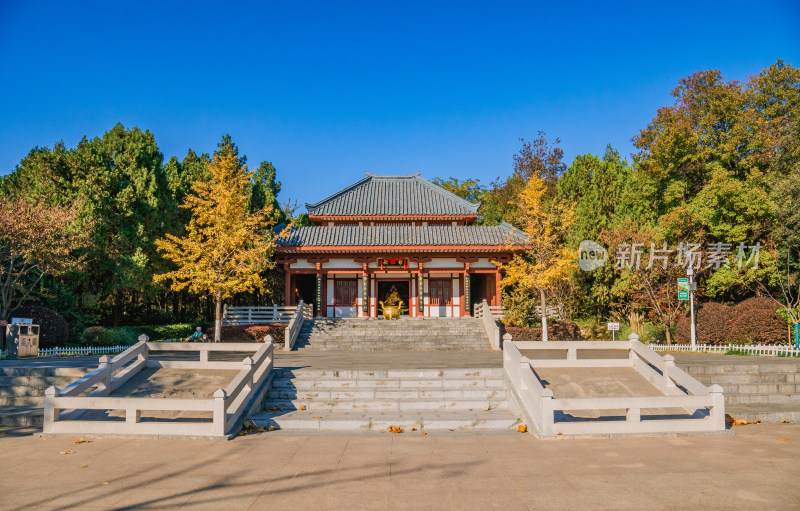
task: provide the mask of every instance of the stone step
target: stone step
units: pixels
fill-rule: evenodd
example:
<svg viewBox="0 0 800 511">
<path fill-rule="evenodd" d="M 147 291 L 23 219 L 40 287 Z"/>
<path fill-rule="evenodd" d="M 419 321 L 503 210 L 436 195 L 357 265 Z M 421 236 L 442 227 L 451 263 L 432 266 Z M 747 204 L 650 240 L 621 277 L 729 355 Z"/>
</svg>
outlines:
<svg viewBox="0 0 800 511">
<path fill-rule="evenodd" d="M 725 394 L 725 400 L 726 404 L 755 404 L 760 403 L 764 404 L 771 403 L 800 403 L 800 394 L 793 394 L 789 395 L 769 393 L 771 394 Z"/>
<path fill-rule="evenodd" d="M 720 365 L 679 365 L 683 370 L 692 375 L 720 375 L 743 374 L 761 375 L 770 373 L 793 374 L 797 374 L 798 370 L 797 365 L 784 363 L 772 363 L 767 362 L 759 364 L 742 364 Z"/>
<path fill-rule="evenodd" d="M 454 400 L 475 400 L 479 399 L 488 400 L 506 399 L 505 390 L 501 388 L 493 389 L 467 389 L 439 390 L 417 389 L 370 389 L 350 390 L 338 388 L 332 389 L 315 388 L 306 390 L 287 387 L 288 388 L 272 388 L 269 392 L 269 398 L 276 400 L 319 400 L 324 401 L 340 399 L 363 399 L 367 400 L 382 399 L 398 400 L 403 399 L 427 399 L 432 398 Z"/>
<path fill-rule="evenodd" d="M 306 410 L 315 411 L 357 410 L 390 411 L 455 410 L 466 412 L 496 410 L 509 410 L 507 399 L 503 396 L 497 399 L 450 400 L 438 398 L 397 399 L 364 399 L 360 398 L 323 400 L 313 399 L 306 399 L 284 400 L 269 398 L 264 403 L 265 410 L 276 409 L 284 412 L 300 410 L 304 406 Z"/>
<path fill-rule="evenodd" d="M 4 407 L 0 408 L 0 426 L 7 427 L 30 427 L 41 428 L 43 423 L 43 410 L 41 407 L 29 406 L 20 406 L 18 407 Z"/>
<path fill-rule="evenodd" d="M 317 412 L 306 410 L 287 412 L 261 412 L 250 418 L 258 425 L 296 431 L 371 431 L 376 432 L 385 431 L 390 426 L 398 426 L 404 429 L 405 433 L 412 433 L 411 428 L 421 431 L 443 431 L 506 430 L 511 431 L 522 422 L 517 416 L 507 411 L 476 411 L 472 412 L 456 411 L 383 412 L 367 411 L 347 411 Z"/>
<path fill-rule="evenodd" d="M 787 384 L 800 384 L 800 373 L 796 372 L 787 372 L 785 373 L 767 373 L 763 374 L 743 373 L 734 373 L 716 374 L 712 375 L 704 374 L 692 375 L 697 379 L 705 384 L 710 384 L 714 383 L 722 385 L 729 384 L 764 384 L 768 383 Z"/>
<path fill-rule="evenodd" d="M 43 386 L 10 385 L 0 386 L 0 398 L 10 397 L 33 396 L 39 396 L 43 395 L 47 387 Z"/>
<path fill-rule="evenodd" d="M 83 368 L 40 368 L 18 367 L 6 367 L 0 369 L 0 380 L 5 377 L 16 377 L 20 376 L 27 377 L 64 377 L 72 379 L 77 379 L 93 369 Z"/>
<path fill-rule="evenodd" d="M 41 376 L 10 376 L 0 377 L 0 388 L 15 386 L 35 388 L 47 388 L 53 385 L 63 388 L 81 377 L 83 375 L 75 377 L 59 376 L 55 377 Z"/>
<path fill-rule="evenodd" d="M 427 369 L 423 368 L 407 369 L 387 369 L 375 370 L 351 369 L 295 368 L 278 368 L 274 369 L 276 379 L 285 378 L 295 378 L 299 379 L 312 378 L 365 378 L 391 379 L 398 378 L 421 378 L 426 379 L 443 378 L 489 378 L 501 378 L 505 375 L 502 367 L 474 368 Z"/>
<path fill-rule="evenodd" d="M 780 394 L 791 394 L 800 393 L 800 384 L 793 384 L 760 383 L 758 384 L 722 384 L 723 389 L 726 394 L 767 394 L 771 393 Z"/>
<path fill-rule="evenodd" d="M 278 378 L 272 381 L 272 388 L 277 389 L 287 388 L 294 389 L 368 389 L 402 388 L 415 389 L 467 389 L 504 388 L 503 379 L 484 377 L 458 379 L 454 378 L 425 379 L 413 378 L 396 378 L 392 379 L 366 378 L 353 379 L 320 377 L 312 379 L 301 379 Z"/>
<path fill-rule="evenodd" d="M 744 404 L 726 405 L 726 413 L 735 419 L 751 422 L 756 421 L 778 423 L 785 421 L 795 423 L 800 422 L 800 403 L 775 403 L 769 404 L 760 403 L 756 404 Z"/>
<path fill-rule="evenodd" d="M 0 407 L 9 407 L 30 406 L 43 407 L 44 403 L 44 394 L 37 396 L 22 396 L 4 397 L 0 397 Z"/>
</svg>

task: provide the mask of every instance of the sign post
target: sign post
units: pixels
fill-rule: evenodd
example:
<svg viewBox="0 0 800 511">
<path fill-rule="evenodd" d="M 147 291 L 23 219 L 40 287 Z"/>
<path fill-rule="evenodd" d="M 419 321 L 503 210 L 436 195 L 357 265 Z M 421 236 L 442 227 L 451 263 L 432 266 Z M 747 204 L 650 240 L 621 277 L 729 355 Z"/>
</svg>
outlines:
<svg viewBox="0 0 800 511">
<path fill-rule="evenodd" d="M 690 265 L 687 269 L 687 278 L 678 279 L 679 296 L 679 300 L 689 300 L 690 304 L 690 312 L 691 322 L 690 327 L 691 349 L 694 353 L 697 349 L 696 331 L 694 305 L 694 292 L 696 289 L 696 285 L 693 280 L 694 270 Z"/>
<path fill-rule="evenodd" d="M 616 322 L 608 322 L 607 325 L 607 329 L 608 331 L 612 331 L 612 341 L 615 341 L 615 332 L 620 330 L 620 323 Z"/>
</svg>

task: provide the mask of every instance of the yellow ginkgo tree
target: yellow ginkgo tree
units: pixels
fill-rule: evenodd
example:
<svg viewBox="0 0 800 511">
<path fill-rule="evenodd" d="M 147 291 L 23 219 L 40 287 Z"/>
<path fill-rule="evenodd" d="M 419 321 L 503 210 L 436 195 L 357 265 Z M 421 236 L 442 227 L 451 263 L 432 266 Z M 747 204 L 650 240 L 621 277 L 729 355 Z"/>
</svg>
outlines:
<svg viewBox="0 0 800 511">
<path fill-rule="evenodd" d="M 184 237 L 167 234 L 165 238 L 156 241 L 156 246 L 163 256 L 175 264 L 175 270 L 153 276 L 156 281 L 171 280 L 171 288 L 176 291 L 187 289 L 193 294 L 213 296 L 215 302 L 215 321 L 214 342 L 221 342 L 222 301 L 235 293 L 265 290 L 264 271 L 273 267 L 270 256 L 275 245 L 270 227 L 271 205 L 250 214 L 248 207 L 248 189 L 253 175 L 233 152 L 218 152 L 209 166 L 211 180 L 195 182 L 181 207 L 190 210 L 192 215 Z"/>
<path fill-rule="evenodd" d="M 575 220 L 574 209 L 552 197 L 548 197 L 547 186 L 541 177 L 533 173 L 527 181 L 517 200 L 519 211 L 519 224 L 527 235 L 529 250 L 516 255 L 508 264 L 504 265 L 505 275 L 501 282 L 503 288 L 510 287 L 538 294 L 541 300 L 542 340 L 548 341 L 546 305 L 547 292 L 568 278 L 576 269 L 576 254 L 564 246 L 564 236 Z"/>
</svg>

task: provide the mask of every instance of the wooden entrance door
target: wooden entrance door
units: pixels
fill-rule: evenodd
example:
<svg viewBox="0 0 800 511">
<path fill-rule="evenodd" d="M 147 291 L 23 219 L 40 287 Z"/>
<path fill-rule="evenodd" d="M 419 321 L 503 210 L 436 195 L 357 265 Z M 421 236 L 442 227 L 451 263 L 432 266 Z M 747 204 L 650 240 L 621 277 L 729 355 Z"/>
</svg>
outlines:
<svg viewBox="0 0 800 511">
<path fill-rule="evenodd" d="M 358 283 L 358 279 L 340 279 L 338 278 L 334 280 L 334 317 L 357 317 L 357 312 L 356 306 L 359 288 Z"/>
<path fill-rule="evenodd" d="M 429 279 L 429 294 L 430 316 L 435 317 L 444 317 L 448 315 L 448 308 L 452 306 L 452 279 Z"/>
</svg>

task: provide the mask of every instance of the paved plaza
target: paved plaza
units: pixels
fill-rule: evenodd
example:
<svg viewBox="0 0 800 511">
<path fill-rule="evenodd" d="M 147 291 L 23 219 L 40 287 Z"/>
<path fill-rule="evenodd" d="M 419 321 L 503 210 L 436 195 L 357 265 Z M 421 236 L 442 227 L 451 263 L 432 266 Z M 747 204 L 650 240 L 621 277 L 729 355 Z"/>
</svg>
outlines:
<svg viewBox="0 0 800 511">
<path fill-rule="evenodd" d="M 348 435 L 298 435 L 285 432 L 262 433 L 240 437 L 232 441 L 140 440 L 107 439 L 75 444 L 73 438 L 42 439 L 29 431 L 9 430 L 0 435 L 0 509 L 212 509 L 237 510 L 396 509 L 475 510 L 708 509 L 800 509 L 800 488 L 796 483 L 800 470 L 800 426 L 792 424 L 736 426 L 735 435 L 587 440 L 539 440 L 524 434 L 402 433 L 379 433 Z"/>
</svg>

